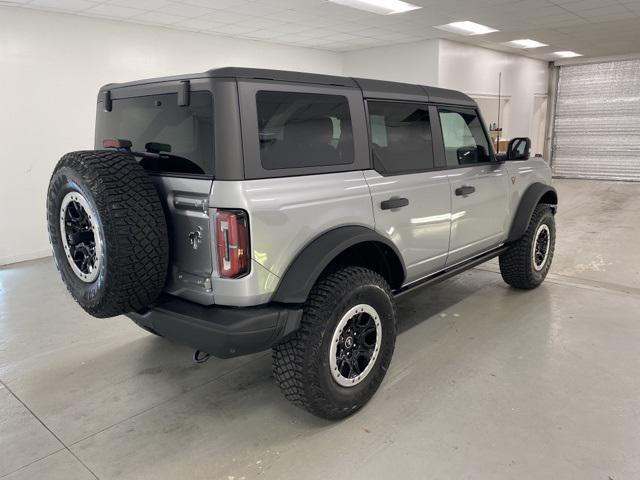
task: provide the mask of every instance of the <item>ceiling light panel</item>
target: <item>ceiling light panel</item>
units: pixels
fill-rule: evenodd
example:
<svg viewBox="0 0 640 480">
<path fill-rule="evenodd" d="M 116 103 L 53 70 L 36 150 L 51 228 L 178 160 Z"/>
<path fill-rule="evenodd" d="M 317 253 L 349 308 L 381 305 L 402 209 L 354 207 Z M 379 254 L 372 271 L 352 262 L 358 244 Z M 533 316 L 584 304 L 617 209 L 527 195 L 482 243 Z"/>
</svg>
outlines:
<svg viewBox="0 0 640 480">
<path fill-rule="evenodd" d="M 462 21 L 458 22 L 455 22 L 443 25 L 437 26 L 435 28 L 457 34 L 468 36 L 487 34 L 489 33 L 498 32 L 499 30 L 480 24 L 474 22 L 468 21 Z"/>
<path fill-rule="evenodd" d="M 341 5 L 378 14 L 383 15 L 402 13 L 422 8 L 422 7 L 406 2 L 399 0 L 329 0 L 330 2 Z"/>
<path fill-rule="evenodd" d="M 510 46 L 515 48 L 528 49 L 532 49 L 536 48 L 545 47 L 549 44 L 542 43 L 535 40 L 529 39 L 518 39 L 505 43 L 505 45 Z"/>
<path fill-rule="evenodd" d="M 559 57 L 564 58 L 569 58 L 580 57 L 584 55 L 571 51 L 555 51 L 557 52 L 553 52 L 553 54 Z"/>
</svg>

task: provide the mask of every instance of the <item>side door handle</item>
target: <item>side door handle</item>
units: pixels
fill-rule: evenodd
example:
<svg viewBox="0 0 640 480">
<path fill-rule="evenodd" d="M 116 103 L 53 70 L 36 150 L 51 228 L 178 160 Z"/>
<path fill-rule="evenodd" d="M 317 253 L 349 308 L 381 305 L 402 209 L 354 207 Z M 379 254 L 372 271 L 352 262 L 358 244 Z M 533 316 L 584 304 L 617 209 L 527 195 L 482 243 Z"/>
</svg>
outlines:
<svg viewBox="0 0 640 480">
<path fill-rule="evenodd" d="M 381 209 L 386 210 L 400 208 L 408 205 L 410 201 L 406 198 L 399 198 L 395 197 L 384 201 L 382 201 L 380 205 Z"/>
<path fill-rule="evenodd" d="M 475 192 L 475 187 L 467 185 L 466 185 L 459 187 L 455 190 L 455 194 L 458 196 L 463 196 L 465 197 Z"/>
</svg>

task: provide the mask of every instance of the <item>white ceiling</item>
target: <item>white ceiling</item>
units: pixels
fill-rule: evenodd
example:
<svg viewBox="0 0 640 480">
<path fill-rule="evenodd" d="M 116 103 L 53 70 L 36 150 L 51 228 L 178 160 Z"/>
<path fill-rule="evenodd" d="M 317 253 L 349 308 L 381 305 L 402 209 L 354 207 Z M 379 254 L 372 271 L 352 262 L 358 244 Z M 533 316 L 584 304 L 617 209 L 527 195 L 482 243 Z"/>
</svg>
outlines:
<svg viewBox="0 0 640 480">
<path fill-rule="evenodd" d="M 446 38 L 548 60 L 555 59 L 549 53 L 558 50 L 574 50 L 588 57 L 596 57 L 640 52 L 640 0 L 409 0 L 423 8 L 406 13 L 382 16 L 331 3 L 325 0 L 1 0 L 0 5 L 10 5 L 112 19 L 120 21 L 157 25 L 177 29 L 337 51 L 353 50 L 376 46 L 411 42 L 434 38 Z M 465 37 L 436 30 L 434 26 L 460 20 L 469 20 L 496 28 L 500 32 L 474 37 Z M 503 46 L 503 42 L 523 38 L 530 38 L 550 45 L 536 50 L 525 51 Z"/>
</svg>

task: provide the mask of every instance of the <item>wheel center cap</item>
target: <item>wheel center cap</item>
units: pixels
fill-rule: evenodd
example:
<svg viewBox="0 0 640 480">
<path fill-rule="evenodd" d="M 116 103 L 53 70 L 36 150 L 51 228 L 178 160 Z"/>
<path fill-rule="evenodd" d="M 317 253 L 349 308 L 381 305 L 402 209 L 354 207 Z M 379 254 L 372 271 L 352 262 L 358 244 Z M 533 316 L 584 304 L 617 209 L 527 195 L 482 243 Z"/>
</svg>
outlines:
<svg viewBox="0 0 640 480">
<path fill-rule="evenodd" d="M 344 342 L 345 347 L 349 349 L 353 347 L 354 341 L 352 337 L 350 336 L 346 338 Z"/>
</svg>

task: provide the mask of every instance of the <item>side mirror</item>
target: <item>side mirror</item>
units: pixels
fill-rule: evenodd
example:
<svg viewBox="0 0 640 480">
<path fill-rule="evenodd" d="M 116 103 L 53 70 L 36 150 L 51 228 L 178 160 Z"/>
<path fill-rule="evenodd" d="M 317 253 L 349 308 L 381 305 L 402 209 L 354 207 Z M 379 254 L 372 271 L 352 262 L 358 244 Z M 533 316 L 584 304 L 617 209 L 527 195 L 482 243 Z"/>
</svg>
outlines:
<svg viewBox="0 0 640 480">
<path fill-rule="evenodd" d="M 507 160 L 526 160 L 530 158 L 531 141 L 528 137 L 516 137 L 509 141 L 507 151 Z"/>
</svg>

